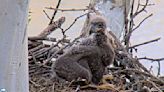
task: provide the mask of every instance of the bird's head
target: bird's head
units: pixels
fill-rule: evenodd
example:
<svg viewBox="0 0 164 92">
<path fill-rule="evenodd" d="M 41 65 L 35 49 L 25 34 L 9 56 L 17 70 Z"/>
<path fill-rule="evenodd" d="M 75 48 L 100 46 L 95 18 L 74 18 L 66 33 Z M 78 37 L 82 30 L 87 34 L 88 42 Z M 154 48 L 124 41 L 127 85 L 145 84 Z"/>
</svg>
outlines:
<svg viewBox="0 0 164 92">
<path fill-rule="evenodd" d="M 97 33 L 104 33 L 104 32 L 106 29 L 106 23 L 105 19 L 101 16 L 96 15 L 92 17 L 91 16 L 90 23 L 90 33 L 88 34 Z"/>
</svg>

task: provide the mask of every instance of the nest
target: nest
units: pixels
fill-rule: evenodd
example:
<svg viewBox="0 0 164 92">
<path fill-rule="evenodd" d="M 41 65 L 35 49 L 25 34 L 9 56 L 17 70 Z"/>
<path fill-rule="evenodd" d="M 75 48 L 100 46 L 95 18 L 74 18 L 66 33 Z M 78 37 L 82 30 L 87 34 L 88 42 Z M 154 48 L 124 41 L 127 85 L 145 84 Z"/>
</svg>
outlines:
<svg viewBox="0 0 164 92">
<path fill-rule="evenodd" d="M 63 37 L 62 39 L 57 41 L 56 38 L 47 38 L 47 34 L 48 35 L 54 30 L 58 28 L 64 23 L 65 19 L 66 18 L 62 17 L 60 19 L 56 21 L 51 24 L 41 33 L 38 36 L 34 37 L 29 37 L 28 40 L 28 49 L 29 57 L 28 55 L 29 63 L 29 76 L 30 92 L 136 92 L 160 92 L 164 91 L 164 78 L 162 77 L 157 77 L 153 75 L 140 63 L 138 58 L 137 57 L 133 57 L 132 53 L 128 52 L 127 48 L 124 47 L 119 41 L 116 37 L 114 37 L 117 47 L 115 50 L 116 56 L 112 67 L 107 67 L 107 71 L 105 76 L 104 74 L 102 81 L 102 84 L 98 85 L 94 85 L 88 84 L 83 81 L 71 81 L 73 82 L 61 81 L 59 80 L 54 78 L 51 69 L 52 62 L 60 55 L 63 54 L 63 50 L 68 47 L 74 44 L 79 37 L 74 40 L 71 43 L 66 37 L 63 32 Z M 43 40 L 47 40 L 54 43 L 56 44 L 48 45 L 43 43 Z"/>
<path fill-rule="evenodd" d="M 133 91 L 142 92 L 162 92 L 163 89 L 164 91 L 164 80 L 161 78 L 153 75 L 141 64 L 137 58 L 133 58 L 132 55 L 127 52 L 124 47 L 120 45 L 121 47 L 115 50 L 116 55 L 114 63 L 112 67 L 107 67 L 108 73 L 106 74 L 108 75 L 104 75 L 104 80 L 105 80 L 106 84 L 104 84 L 97 86 L 89 85 L 82 82 L 72 81 L 74 82 L 61 82 L 58 80 L 53 78 L 53 75 L 51 70 L 52 60 L 56 58 L 61 54 L 63 53 L 62 50 L 74 43 L 69 41 L 65 39 L 64 39 L 57 41 L 56 44 L 50 45 L 45 45 L 42 40 L 30 40 L 29 38 L 29 66 L 30 92 L 135 92 Z M 62 44 L 61 48 L 57 45 Z M 105 77 L 106 76 L 109 77 L 105 79 Z"/>
</svg>

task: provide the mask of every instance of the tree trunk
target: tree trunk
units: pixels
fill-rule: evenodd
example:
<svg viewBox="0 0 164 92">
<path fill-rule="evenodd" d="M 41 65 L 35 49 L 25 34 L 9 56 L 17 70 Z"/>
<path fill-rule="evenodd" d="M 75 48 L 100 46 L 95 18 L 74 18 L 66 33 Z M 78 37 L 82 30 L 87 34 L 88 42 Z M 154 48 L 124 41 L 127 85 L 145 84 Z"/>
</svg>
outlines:
<svg viewBox="0 0 164 92">
<path fill-rule="evenodd" d="M 7 90 L 4 92 L 29 92 L 28 71 L 28 61 L 27 56 L 28 58 L 27 47 L 27 36 L 26 32 L 27 24 L 28 4 L 28 0 L 1 0 L 0 7 L 0 92 L 4 89 Z"/>
<path fill-rule="evenodd" d="M 107 20 L 107 24 L 108 28 L 110 28 L 111 31 L 115 34 L 117 38 L 120 38 L 123 31 L 124 31 L 125 21 L 126 15 L 128 14 L 130 7 L 130 2 L 133 0 L 91 0 L 91 4 L 97 9 L 95 10 L 99 10 L 100 13 L 105 16 Z"/>
</svg>

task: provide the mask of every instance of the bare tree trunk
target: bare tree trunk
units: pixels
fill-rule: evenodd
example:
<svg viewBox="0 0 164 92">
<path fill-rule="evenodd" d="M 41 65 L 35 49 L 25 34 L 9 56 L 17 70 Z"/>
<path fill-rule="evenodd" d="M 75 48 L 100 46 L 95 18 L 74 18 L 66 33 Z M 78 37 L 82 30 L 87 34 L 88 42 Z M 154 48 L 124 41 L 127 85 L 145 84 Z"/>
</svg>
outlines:
<svg viewBox="0 0 164 92">
<path fill-rule="evenodd" d="M 6 90 L 6 92 L 29 92 L 28 75 L 28 61 L 27 56 L 28 58 L 27 51 L 27 36 L 26 32 L 27 24 L 28 4 L 28 0 L 1 0 L 0 3 L 0 92 L 2 88 Z"/>
<path fill-rule="evenodd" d="M 95 7 L 97 11 L 98 9 L 100 13 L 105 16 L 107 20 L 107 24 L 108 28 L 110 28 L 111 31 L 115 34 L 117 38 L 120 38 L 121 35 L 124 30 L 125 22 L 125 18 L 128 13 L 130 8 L 130 4 L 131 0 L 91 0 L 91 4 L 95 6 L 93 7 Z"/>
</svg>

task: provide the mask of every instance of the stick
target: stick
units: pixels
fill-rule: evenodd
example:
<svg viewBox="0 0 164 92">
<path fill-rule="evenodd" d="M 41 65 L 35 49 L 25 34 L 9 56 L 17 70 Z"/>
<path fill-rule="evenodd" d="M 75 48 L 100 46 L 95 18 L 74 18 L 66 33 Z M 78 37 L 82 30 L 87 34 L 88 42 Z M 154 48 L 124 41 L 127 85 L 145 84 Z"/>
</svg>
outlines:
<svg viewBox="0 0 164 92">
<path fill-rule="evenodd" d="M 84 11 L 89 10 L 87 8 L 83 9 L 60 9 L 49 7 L 44 7 L 47 9 L 53 10 L 57 10 L 62 12 L 69 11 Z"/>
<path fill-rule="evenodd" d="M 49 25 L 48 26 L 48 27 L 41 32 L 38 36 L 41 37 L 45 37 L 51 33 L 56 29 L 60 27 L 61 27 L 61 26 L 65 21 L 65 17 L 61 17 L 61 18 L 54 22 Z"/>
<path fill-rule="evenodd" d="M 152 61 L 152 62 L 157 61 L 164 61 L 164 58 L 155 59 L 151 58 L 144 57 L 142 58 L 137 58 L 140 60 L 144 59 Z"/>
<path fill-rule="evenodd" d="M 50 21 L 49 25 L 53 23 L 53 20 L 57 12 L 57 10 L 55 10 L 53 15 Z M 57 5 L 56 8 L 57 9 L 58 9 L 61 2 L 61 0 L 59 0 Z"/>
<path fill-rule="evenodd" d="M 78 19 L 88 14 L 89 13 L 85 13 L 85 14 L 78 16 L 80 17 L 75 18 L 75 19 L 71 25 L 66 29 L 63 31 L 65 32 L 71 28 L 76 22 Z"/>
<path fill-rule="evenodd" d="M 156 39 L 144 42 L 130 47 L 128 48 L 130 49 L 143 45 L 148 44 L 154 42 L 155 42 L 161 39 L 162 38 L 156 38 Z"/>
<path fill-rule="evenodd" d="M 47 18 L 51 20 L 51 19 L 48 14 L 47 14 L 45 10 L 43 10 L 43 11 L 47 17 Z"/>
<path fill-rule="evenodd" d="M 34 41 L 39 40 L 45 40 L 49 41 L 56 42 L 56 38 L 43 37 L 37 36 L 33 36 L 35 37 L 28 37 L 28 40 Z"/>
<path fill-rule="evenodd" d="M 142 23 L 154 14 L 151 14 L 149 15 L 142 20 L 132 31 L 132 32 L 141 26 Z"/>
</svg>

